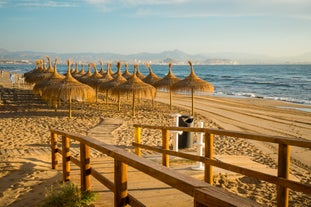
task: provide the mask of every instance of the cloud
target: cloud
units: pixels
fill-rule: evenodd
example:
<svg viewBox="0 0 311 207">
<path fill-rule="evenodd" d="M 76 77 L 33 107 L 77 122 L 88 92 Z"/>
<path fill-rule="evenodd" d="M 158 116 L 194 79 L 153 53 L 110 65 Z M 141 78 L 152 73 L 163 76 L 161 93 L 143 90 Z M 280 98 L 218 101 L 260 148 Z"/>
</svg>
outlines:
<svg viewBox="0 0 311 207">
<path fill-rule="evenodd" d="M 255 16 L 273 16 L 305 19 L 310 20 L 311 18 L 311 0 L 259 0 L 67 0 L 69 1 L 58 0 L 0 0 L 0 8 L 11 7 L 80 7 L 89 6 L 94 7 L 100 11 L 106 13 L 122 11 L 126 11 L 127 15 L 136 16 L 156 16 L 181 18 L 206 17 L 232 17 Z"/>
<path fill-rule="evenodd" d="M 85 0 L 86 3 L 95 4 L 110 4 L 112 3 L 120 5 L 127 5 L 136 6 L 147 5 L 151 5 L 176 4 L 180 3 L 189 2 L 189 0 Z"/>
<path fill-rule="evenodd" d="M 6 6 L 11 7 L 76 7 L 82 2 L 73 0 L 69 1 L 53 0 L 44 1 L 46 0 L 13 0 L 9 1 L 0 1 L 0 8 L 2 4 L 4 8 Z M 4 2 L 4 4 L 1 3 Z"/>
<path fill-rule="evenodd" d="M 223 16 L 225 17 L 248 16 L 278 16 L 285 17 L 304 18 L 306 19 L 311 18 L 311 0 L 259 0 L 261 1 L 255 0 L 85 0 L 86 3 L 96 5 L 106 9 L 102 10 L 106 12 L 117 11 L 125 9 L 131 9 L 132 15 L 151 16 L 184 17 L 184 18 L 195 17 Z"/>
<path fill-rule="evenodd" d="M 5 6 L 7 3 L 8 2 L 4 0 L 0 0 L 0 8 Z"/>
</svg>

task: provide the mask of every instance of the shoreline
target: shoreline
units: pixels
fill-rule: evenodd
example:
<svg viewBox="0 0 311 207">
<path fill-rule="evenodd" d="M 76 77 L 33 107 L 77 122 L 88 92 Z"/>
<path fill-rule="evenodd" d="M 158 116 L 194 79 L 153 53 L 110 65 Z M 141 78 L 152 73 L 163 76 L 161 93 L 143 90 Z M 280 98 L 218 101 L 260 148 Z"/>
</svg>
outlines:
<svg viewBox="0 0 311 207">
<path fill-rule="evenodd" d="M 219 84 L 221 85 L 217 86 L 216 90 L 212 95 L 216 97 L 222 97 L 222 96 L 230 98 L 255 98 L 269 100 L 273 100 L 286 102 L 290 103 L 306 105 L 307 106 L 311 106 L 311 101 L 306 98 L 310 96 L 302 89 L 301 88 L 302 92 L 305 96 L 298 96 L 298 97 L 295 95 L 299 94 L 299 90 L 296 92 L 290 91 L 289 95 L 281 92 L 286 90 L 285 89 L 280 91 L 280 90 L 274 92 L 272 95 L 268 92 L 264 92 L 265 90 L 269 90 L 270 89 L 258 87 L 260 88 L 256 87 L 249 91 L 247 90 L 241 90 L 245 92 L 241 92 L 240 90 L 235 90 L 229 91 L 225 89 L 218 89 L 224 87 L 229 87 L 226 85 Z M 63 71 L 59 73 L 66 73 L 67 69 L 67 66 L 63 65 L 65 66 L 65 71 L 63 67 Z M 199 93 L 197 94 L 199 95 L 203 95 L 203 96 L 207 95 L 209 96 L 211 94 Z M 12 72 L 20 76 L 22 75 L 22 73 L 11 71 Z M 239 87 L 252 87 L 249 85 L 242 85 Z M 274 88 L 273 83 L 270 87 L 270 88 Z M 7 73 L 11 72 L 9 70 L 5 72 Z M 181 72 L 175 71 L 179 74 Z M 290 89 L 289 87 L 286 91 Z M 60 66 L 58 69 L 59 69 L 60 72 Z M 34 69 L 30 69 L 30 71 L 32 70 Z M 186 93 L 183 95 L 187 95 Z M 147 72 L 146 70 L 145 73 Z M 162 70 L 161 73 L 162 75 Z"/>
</svg>

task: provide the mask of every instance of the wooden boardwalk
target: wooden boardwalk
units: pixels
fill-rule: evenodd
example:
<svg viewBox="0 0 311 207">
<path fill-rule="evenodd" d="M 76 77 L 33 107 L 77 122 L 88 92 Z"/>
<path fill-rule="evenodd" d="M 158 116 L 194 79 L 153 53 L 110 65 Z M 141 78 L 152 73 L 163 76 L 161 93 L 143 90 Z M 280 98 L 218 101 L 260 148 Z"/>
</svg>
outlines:
<svg viewBox="0 0 311 207">
<path fill-rule="evenodd" d="M 148 175 L 137 170 L 129 166 L 128 173 L 128 192 L 147 206 L 178 206 L 183 207 L 193 206 L 193 199 L 192 197 L 161 182 Z M 115 144 L 113 133 L 118 127 L 122 125 L 122 120 L 106 118 L 104 118 L 101 123 L 88 131 L 88 136 L 89 136 L 102 141 L 108 144 Z M 96 202 L 96 206 L 113 206 L 114 198 L 114 194 L 107 188 L 96 180 L 91 178 L 91 189 L 98 194 L 98 198 Z M 92 167 L 93 167 L 100 172 L 113 181 L 114 171 L 114 160 L 111 158 L 106 156 L 102 157 L 97 156 L 91 159 Z M 187 166 L 183 165 L 174 167 L 179 172 L 194 176 L 203 179 L 203 171 L 196 171 L 192 170 L 190 165 Z M 75 165 L 71 163 L 71 178 L 74 183 L 79 184 L 80 180 L 80 169 Z M 156 156 L 150 156 L 148 157 L 160 163 L 161 163 L 161 156 L 160 154 Z M 91 154 L 95 155 L 96 151 Z"/>
<path fill-rule="evenodd" d="M 133 168 L 129 167 L 128 172 L 128 192 L 136 198 L 147 206 L 152 206 L 156 207 L 165 206 L 177 206 L 184 207 L 193 206 L 193 202 L 194 202 L 192 197 L 161 182 L 144 173 L 141 172 Z M 93 178 L 91 178 L 91 190 L 97 193 L 98 198 L 94 206 L 113 206 L 114 202 L 114 194 L 108 189 L 103 185 Z M 107 157 L 97 158 L 91 160 L 92 166 L 97 170 L 103 174 L 108 178 L 113 181 L 114 171 L 114 162 L 111 158 Z M 71 179 L 74 183 L 79 184 L 80 182 L 80 170 L 77 166 L 72 164 L 71 167 Z M 201 176 L 202 172 L 195 171 L 191 170 L 188 165 L 188 167 L 177 168 L 178 172 L 189 174 L 193 174 L 193 176 Z"/>
</svg>

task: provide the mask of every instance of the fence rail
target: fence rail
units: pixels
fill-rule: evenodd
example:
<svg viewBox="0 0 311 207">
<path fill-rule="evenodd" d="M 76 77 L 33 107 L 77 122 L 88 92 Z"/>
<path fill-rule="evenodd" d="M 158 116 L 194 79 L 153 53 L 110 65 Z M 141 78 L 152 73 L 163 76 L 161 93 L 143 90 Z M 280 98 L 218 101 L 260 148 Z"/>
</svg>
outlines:
<svg viewBox="0 0 311 207">
<path fill-rule="evenodd" d="M 194 200 L 194 206 L 198 207 L 209 206 L 239 206 L 243 207 L 256 206 L 260 206 L 260 205 L 248 199 L 240 197 L 231 193 L 227 192 L 222 189 L 212 186 L 207 183 L 179 173 L 171 169 L 164 167 L 152 161 L 143 158 L 114 146 L 106 144 L 98 140 L 89 137 L 54 129 L 50 129 L 51 133 L 51 149 L 52 169 L 58 169 L 58 153 L 62 155 L 62 161 L 63 181 L 70 181 L 70 161 L 80 167 L 81 173 L 80 172 L 81 190 L 90 190 L 90 177 L 91 175 L 108 188 L 114 193 L 114 205 L 116 207 L 129 205 L 134 206 L 146 206 L 129 193 L 127 188 L 128 170 L 128 165 L 159 180 L 186 194 L 192 196 Z M 96 149 L 100 152 L 114 158 L 114 180 L 112 181 L 101 174 L 91 165 L 90 152 L 90 148 Z M 70 139 L 80 142 L 80 160 L 75 158 L 70 155 Z M 62 137 L 60 143 L 58 137 Z M 58 147 L 61 142 L 61 148 Z"/>
<path fill-rule="evenodd" d="M 263 135 L 249 133 L 215 129 L 207 128 L 174 127 L 165 126 L 143 125 L 134 125 L 135 142 L 133 142 L 133 146 L 135 146 L 136 155 L 141 155 L 141 149 L 153 150 L 162 153 L 162 165 L 169 167 L 169 155 L 186 158 L 190 160 L 199 161 L 205 164 L 204 171 L 204 181 L 210 184 L 213 184 L 213 166 L 238 173 L 276 184 L 277 188 L 277 207 L 287 207 L 288 205 L 289 188 L 295 191 L 303 192 L 303 193 L 311 195 L 311 185 L 290 180 L 289 179 L 290 151 L 290 146 L 302 147 L 311 149 L 311 140 L 298 139 L 286 137 Z M 214 135 L 221 135 L 253 140 L 279 144 L 278 145 L 278 172 L 276 176 L 256 171 L 226 163 L 213 159 L 214 150 L 213 145 L 214 139 Z M 169 131 L 176 131 L 204 133 L 205 153 L 204 157 L 169 150 Z M 141 144 L 141 130 L 142 128 L 158 130 L 162 130 L 162 149 Z"/>
</svg>

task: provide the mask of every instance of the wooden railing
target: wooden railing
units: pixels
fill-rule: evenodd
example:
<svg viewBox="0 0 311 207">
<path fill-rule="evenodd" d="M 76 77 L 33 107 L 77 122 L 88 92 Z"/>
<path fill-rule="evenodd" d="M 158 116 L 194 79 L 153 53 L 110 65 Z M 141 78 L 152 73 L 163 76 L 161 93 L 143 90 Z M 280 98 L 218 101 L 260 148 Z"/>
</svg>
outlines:
<svg viewBox="0 0 311 207">
<path fill-rule="evenodd" d="M 114 146 L 106 144 L 98 140 L 88 137 L 55 129 L 51 129 L 51 143 L 52 169 L 58 169 L 58 153 L 62 155 L 62 161 L 63 181 L 70 181 L 70 161 L 80 167 L 81 171 L 80 175 L 81 187 L 82 191 L 91 190 L 90 176 L 92 176 L 108 188 L 114 193 L 114 206 L 118 207 L 127 205 L 140 207 L 145 205 L 129 194 L 127 187 L 128 180 L 127 182 L 128 165 L 161 181 L 184 193 L 194 197 L 194 207 L 213 206 L 240 206 L 238 207 L 260 206 L 260 205 L 248 199 L 240 197 L 231 193 L 227 192 L 222 189 L 212 186 L 204 181 L 200 181 L 194 178 L 179 173 L 169 168 L 160 167 L 161 165 Z M 114 160 L 114 181 L 110 180 L 98 172 L 92 165 L 90 157 L 90 147 L 113 158 Z M 70 139 L 80 142 L 80 160 L 70 155 L 70 151 Z M 61 142 L 59 142 L 59 137 L 61 137 Z M 57 147 L 61 144 L 61 148 Z"/>
<path fill-rule="evenodd" d="M 195 161 L 201 162 L 205 164 L 204 171 L 204 181 L 210 184 L 213 184 L 213 166 L 255 178 L 275 184 L 277 187 L 277 207 L 287 207 L 288 205 L 289 188 L 295 191 L 302 192 L 311 196 L 311 185 L 290 180 L 289 179 L 290 151 L 290 146 L 302 147 L 311 149 L 311 141 L 309 140 L 299 139 L 284 137 L 263 135 L 216 129 L 206 128 L 175 127 L 143 125 L 134 125 L 135 134 L 135 142 L 133 142 L 133 146 L 135 146 L 136 155 L 140 156 L 142 147 L 144 149 L 156 151 L 162 154 L 162 165 L 169 167 L 169 155 L 180 157 Z M 214 135 L 221 135 L 246 139 L 274 143 L 278 144 L 278 163 L 277 176 L 272 175 L 241 167 L 226 163 L 213 159 L 214 150 L 213 145 L 214 139 Z M 203 157 L 196 155 L 169 150 L 169 131 L 176 131 L 204 133 L 205 151 L 205 156 Z M 149 146 L 141 144 L 141 128 L 160 130 L 162 130 L 162 149 L 153 146 Z"/>
</svg>

